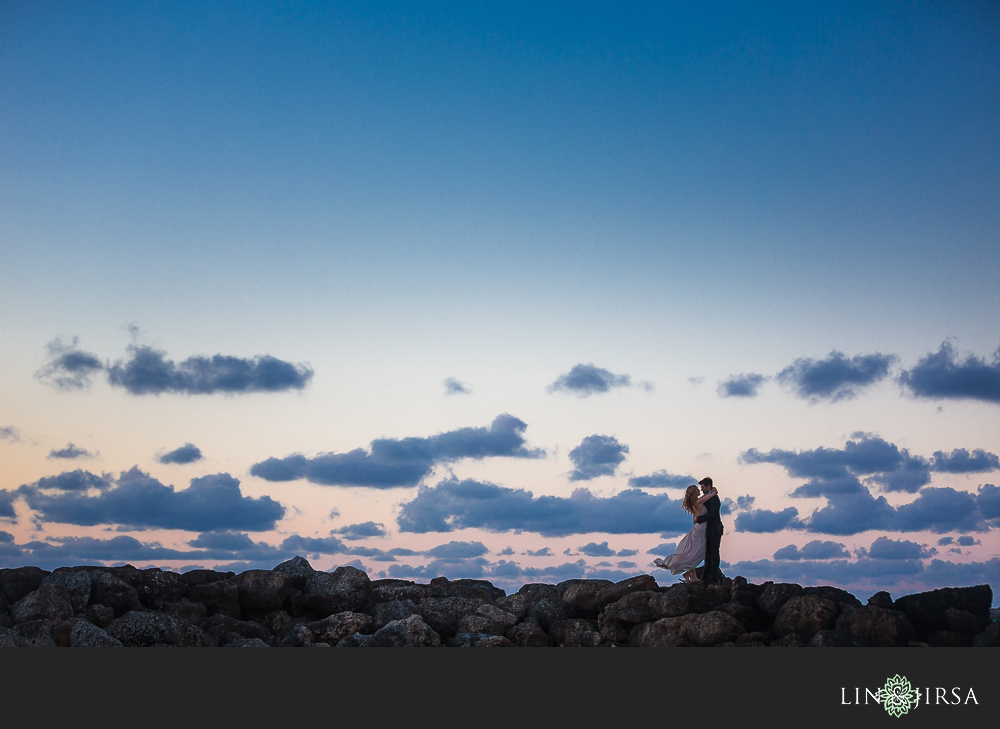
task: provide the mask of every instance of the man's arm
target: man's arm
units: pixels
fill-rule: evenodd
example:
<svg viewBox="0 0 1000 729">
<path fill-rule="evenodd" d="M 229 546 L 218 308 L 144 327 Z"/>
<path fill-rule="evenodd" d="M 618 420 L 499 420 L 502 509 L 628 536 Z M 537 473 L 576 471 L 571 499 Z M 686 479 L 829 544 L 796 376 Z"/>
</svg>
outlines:
<svg viewBox="0 0 1000 729">
<path fill-rule="evenodd" d="M 716 519 L 719 518 L 719 511 L 721 503 L 717 497 L 709 500 L 705 503 L 706 509 L 705 513 L 696 518 L 696 523 L 702 523 L 712 519 Z"/>
</svg>

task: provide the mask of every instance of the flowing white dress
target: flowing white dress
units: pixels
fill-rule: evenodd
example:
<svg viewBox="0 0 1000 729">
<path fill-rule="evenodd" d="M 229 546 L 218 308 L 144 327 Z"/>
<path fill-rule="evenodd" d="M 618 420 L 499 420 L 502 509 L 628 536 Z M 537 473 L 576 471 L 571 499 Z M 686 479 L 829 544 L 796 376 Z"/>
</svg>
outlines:
<svg viewBox="0 0 1000 729">
<path fill-rule="evenodd" d="M 675 553 L 661 560 L 656 560 L 655 565 L 668 570 L 674 575 L 681 574 L 697 567 L 704 561 L 706 553 L 706 523 L 698 523 L 685 535 L 678 545 Z"/>
</svg>

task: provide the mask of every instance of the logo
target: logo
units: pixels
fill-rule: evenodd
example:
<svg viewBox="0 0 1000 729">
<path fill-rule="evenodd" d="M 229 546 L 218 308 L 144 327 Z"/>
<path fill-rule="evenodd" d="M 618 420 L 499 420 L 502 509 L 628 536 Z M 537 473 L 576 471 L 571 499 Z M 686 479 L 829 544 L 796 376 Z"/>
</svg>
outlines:
<svg viewBox="0 0 1000 729">
<path fill-rule="evenodd" d="M 877 692 L 877 698 L 887 713 L 894 717 L 898 717 L 907 713 L 911 708 L 915 708 L 919 703 L 919 691 L 911 687 L 909 680 L 898 674 L 892 678 L 887 679 L 884 687 Z"/>
</svg>

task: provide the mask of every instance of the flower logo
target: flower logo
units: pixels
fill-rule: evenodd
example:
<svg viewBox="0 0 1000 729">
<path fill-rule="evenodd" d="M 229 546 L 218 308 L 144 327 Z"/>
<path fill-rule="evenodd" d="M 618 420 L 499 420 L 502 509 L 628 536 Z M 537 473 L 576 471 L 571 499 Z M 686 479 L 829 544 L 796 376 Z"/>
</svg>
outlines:
<svg viewBox="0 0 1000 729">
<path fill-rule="evenodd" d="M 892 678 L 886 680 L 885 686 L 879 691 L 879 699 L 886 711 L 893 717 L 898 717 L 908 712 L 910 708 L 915 708 L 918 703 L 918 691 L 910 686 L 908 679 L 898 674 Z"/>
</svg>

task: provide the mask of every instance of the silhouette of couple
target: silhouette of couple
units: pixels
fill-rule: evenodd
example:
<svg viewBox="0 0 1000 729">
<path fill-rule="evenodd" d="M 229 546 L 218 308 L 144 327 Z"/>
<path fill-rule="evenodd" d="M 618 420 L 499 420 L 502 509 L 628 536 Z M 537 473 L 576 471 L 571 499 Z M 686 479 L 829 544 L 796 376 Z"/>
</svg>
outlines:
<svg viewBox="0 0 1000 729">
<path fill-rule="evenodd" d="M 719 568 L 720 558 L 719 548 L 723 531 L 723 526 L 719 515 L 721 503 L 711 478 L 705 477 L 695 485 L 688 486 L 682 502 L 682 508 L 693 516 L 694 526 L 680 542 L 675 553 L 663 559 L 659 558 L 653 561 L 656 566 L 670 571 L 674 575 L 683 573 L 683 580 L 688 583 L 701 582 L 705 584 L 720 583 L 723 577 Z M 697 568 L 703 559 L 705 564 L 700 579 L 697 573 Z"/>
</svg>

